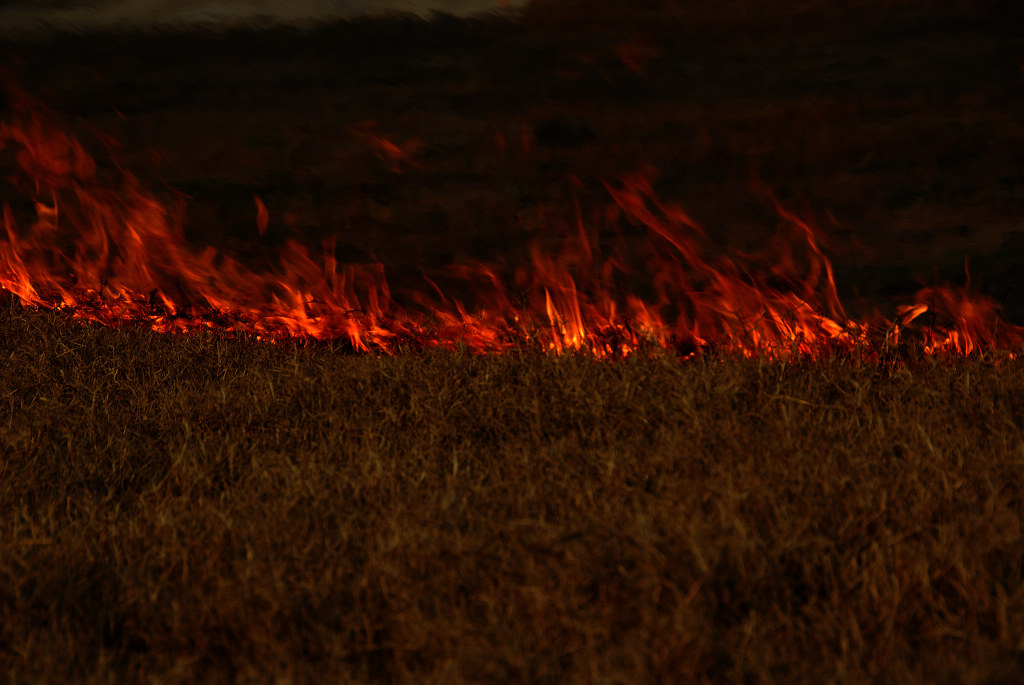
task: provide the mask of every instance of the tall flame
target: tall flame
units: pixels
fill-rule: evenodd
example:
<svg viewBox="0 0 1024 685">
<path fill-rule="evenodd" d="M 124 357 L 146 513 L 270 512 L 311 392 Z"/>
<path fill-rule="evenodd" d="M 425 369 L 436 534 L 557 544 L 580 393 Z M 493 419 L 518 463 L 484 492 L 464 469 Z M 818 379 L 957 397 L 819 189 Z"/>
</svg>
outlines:
<svg viewBox="0 0 1024 685">
<path fill-rule="evenodd" d="M 649 236 L 647 297 L 623 289 L 626 262 L 617 255 L 603 256 L 580 210 L 559 255 L 532 246 L 530 269 L 518 269 L 513 280 L 522 297 L 513 297 L 496 270 L 486 265 L 453 267 L 449 274 L 463 278 L 476 293 L 474 308 L 448 296 L 429 279 L 406 307 L 394 301 L 380 264 L 339 264 L 331 241 L 317 257 L 294 239 L 284 244 L 277 269 L 262 274 L 210 248 L 194 251 L 187 245 L 180 222 L 131 174 L 122 170 L 115 182 L 107 181 L 92 158 L 45 110 L 21 97 L 12 120 L 0 125 L 0 149 L 13 148 L 18 171 L 11 182 L 35 203 L 35 219 L 27 229 L 20 228 L 8 203 L 3 207 L 4 238 L 0 236 L 0 286 L 28 305 L 70 307 L 77 318 L 112 325 L 134 321 L 168 333 L 208 328 L 249 332 L 265 338 L 344 339 L 356 350 L 396 351 L 405 347 L 465 345 L 479 352 L 494 352 L 529 343 L 557 353 L 584 349 L 600 357 L 625 355 L 647 344 L 691 354 L 709 347 L 743 355 L 819 357 L 842 350 L 876 356 L 914 329 L 924 353 L 960 355 L 1022 346 L 1024 329 L 1000 321 L 996 302 L 963 289 L 936 287 L 922 289 L 894 320 L 859 321 L 847 316 L 840 302 L 830 262 L 821 249 L 817 229 L 770 196 L 781 219 L 797 233 L 801 260 L 783 253 L 770 266 L 772 287 L 749 262 L 707 256 L 705 231 L 684 209 L 658 198 L 651 183 L 653 171 L 647 168 L 605 185 L 620 220 L 644 227 Z M 365 124 L 359 131 L 398 172 L 413 164 L 419 141 L 396 145 Z M 256 195 L 258 233 L 266 231 L 270 212 Z"/>
</svg>

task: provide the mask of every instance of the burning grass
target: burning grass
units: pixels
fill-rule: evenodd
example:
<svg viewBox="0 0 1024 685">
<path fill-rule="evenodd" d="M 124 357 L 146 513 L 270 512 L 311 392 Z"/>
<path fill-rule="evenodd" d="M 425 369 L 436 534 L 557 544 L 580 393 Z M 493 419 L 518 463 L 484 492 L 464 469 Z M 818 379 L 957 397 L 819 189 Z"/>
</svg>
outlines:
<svg viewBox="0 0 1024 685">
<path fill-rule="evenodd" d="M 393 356 L 352 355 L 329 345 L 260 344 L 211 332 L 171 337 L 135 326 L 114 329 L 76 322 L 66 311 L 30 309 L 10 301 L 0 309 L 0 454 L 0 662 L 10 682 L 189 682 L 218 680 L 376 682 L 654 682 L 787 681 L 992 682 L 1013 678 L 1024 661 L 1024 564 L 1021 559 L 1024 373 L 1020 364 L 971 359 L 876 365 L 838 358 L 790 363 L 704 355 L 684 363 L 662 353 L 601 362 L 579 353 L 556 357 L 526 350 L 499 356 L 440 350 Z"/>
<path fill-rule="evenodd" d="M 811 222 L 782 206 L 772 192 L 755 178 L 751 189 L 769 199 L 786 233 L 776 236 L 776 250 L 756 255 L 713 255 L 707 231 L 682 208 L 657 196 L 649 167 L 621 173 L 618 182 L 600 181 L 612 201 L 604 208 L 605 222 L 618 230 L 617 248 L 605 255 L 597 227 L 586 225 L 577 199 L 575 224 L 548 219 L 542 230 L 562 245 L 557 255 L 539 238 L 530 242 L 531 266 L 516 265 L 512 279 L 490 264 L 450 264 L 446 273 L 464 280 L 475 301 L 472 307 L 448 295 L 425 274 L 423 286 L 405 297 L 414 307 L 394 299 L 381 263 L 338 263 L 334 236 L 325 240 L 321 256 L 315 256 L 297 239 L 288 238 L 270 271 L 259 272 L 209 246 L 199 250 L 187 243 L 180 215 L 147 190 L 114 159 L 105 172 L 53 114 L 14 88 L 12 122 L 0 122 L 0 152 L 11 146 L 17 171 L 7 182 L 36 213 L 26 230 L 5 201 L 1 219 L 6 237 L 0 237 L 0 288 L 33 306 L 71 306 L 79 318 L 112 325 L 142 321 L 157 331 L 180 332 L 214 328 L 269 338 L 344 340 L 357 351 L 466 346 L 477 352 L 505 352 L 527 343 L 555 353 L 584 350 L 600 358 L 631 355 L 648 343 L 675 351 L 715 349 L 752 356 L 780 357 L 795 354 L 814 358 L 858 350 L 877 360 L 889 346 L 901 344 L 906 331 L 917 332 L 925 354 L 961 355 L 1019 349 L 1024 342 L 1024 328 L 1003 321 L 997 301 L 964 288 L 941 285 L 922 289 L 897 308 L 898 318 L 848 316 L 840 301 L 831 262 L 820 246 L 824 235 Z M 370 130 L 362 132 L 397 163 L 407 157 L 403 149 Z M 270 211 L 257 195 L 254 210 L 257 233 L 266 233 Z M 639 248 L 645 256 L 631 264 L 627 254 Z M 623 240 L 624 229 L 641 233 Z"/>
<path fill-rule="evenodd" d="M 14 96 L 0 128 L 4 174 L 0 276 L 0 668 L 11 682 L 271 681 L 330 682 L 1010 682 L 1024 667 L 1024 564 L 1020 558 L 1024 438 L 1020 316 L 1002 319 L 997 295 L 940 285 L 905 288 L 902 249 L 931 266 L 948 248 L 962 265 L 970 227 L 943 234 L 948 222 L 976 223 L 1013 284 L 1021 131 L 1009 96 L 1018 89 L 1019 39 L 995 13 L 906 14 L 851 11 L 822 34 L 835 3 L 802 2 L 790 21 L 770 24 L 730 3 L 651 3 L 659 16 L 638 15 L 635 30 L 597 11 L 593 31 L 577 28 L 581 3 L 535 1 L 521 25 L 374 22 L 307 33 L 60 40 L 29 56 L 32 88 L 52 82 L 72 98 L 72 126 Z M 168 157 L 177 194 L 235 184 L 224 215 L 190 211 L 189 231 L 166 198 L 118 163 L 96 162 L 74 136 L 109 129 L 108 105 L 127 129 L 125 155 Z M 832 231 L 855 225 L 876 250 L 871 264 L 898 284 L 885 315 L 844 309 L 858 288 L 825 256 Z M 760 193 L 768 211 L 733 212 L 752 169 L 782 194 Z M 232 243 L 265 243 L 275 263 L 260 269 L 229 248 Z M 763 253 L 734 239 L 775 226 L 781 230 Z M 401 244 L 373 265 L 371 239 Z M 722 22 L 700 17 L 690 7 L 721 7 Z M 474 298 L 458 302 L 447 284 L 460 280 Z M 886 240 L 902 223 L 914 226 L 913 239 Z M 829 182 L 804 196 L 792 187 L 817 178 Z M 829 217 L 821 231 L 799 197 Z M 419 272 L 450 264 L 447 281 Z"/>
</svg>

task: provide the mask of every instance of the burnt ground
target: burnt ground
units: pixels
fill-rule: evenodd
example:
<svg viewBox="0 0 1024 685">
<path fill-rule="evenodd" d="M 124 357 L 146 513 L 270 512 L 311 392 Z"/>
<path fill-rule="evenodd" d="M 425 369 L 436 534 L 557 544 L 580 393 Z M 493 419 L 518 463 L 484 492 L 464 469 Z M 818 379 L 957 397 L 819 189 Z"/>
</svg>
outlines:
<svg viewBox="0 0 1024 685">
<path fill-rule="evenodd" d="M 650 165 L 659 171 L 656 187 L 663 198 L 677 202 L 706 227 L 718 249 L 756 251 L 770 242 L 779 222 L 769 201 L 750 187 L 757 176 L 789 207 L 813 218 L 825 233 L 841 291 L 848 303 L 889 308 L 935 280 L 963 283 L 966 257 L 975 285 L 1004 304 L 1007 318 L 1024 324 L 1024 11 L 1018 2 L 807 1 L 769 10 L 753 0 L 653 2 L 630 14 L 608 2 L 537 1 L 520 20 L 395 17 L 339 23 L 302 31 L 287 28 L 118 35 L 69 35 L 1 44 L 0 55 L 17 82 L 58 111 L 99 151 L 99 131 L 120 142 L 119 159 L 168 200 L 186 194 L 188 239 L 261 259 L 292 235 L 313 243 L 336 234 L 339 260 L 381 260 L 394 286 L 419 288 L 421 271 L 472 260 L 518 264 L 556 218 L 571 218 L 577 198 L 588 221 L 599 224 L 609 197 L 601 183 Z M 387 160 L 367 139 L 370 132 L 411 147 L 408 161 Z M 254 193 L 271 209 L 267 235 L 256 235 Z"/>
</svg>

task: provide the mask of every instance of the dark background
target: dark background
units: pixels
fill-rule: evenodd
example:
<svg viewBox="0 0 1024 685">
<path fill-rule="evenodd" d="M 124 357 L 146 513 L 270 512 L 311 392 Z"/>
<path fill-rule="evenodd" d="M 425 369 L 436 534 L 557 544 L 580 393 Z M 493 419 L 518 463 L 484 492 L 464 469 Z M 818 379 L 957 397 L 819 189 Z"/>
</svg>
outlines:
<svg viewBox="0 0 1024 685">
<path fill-rule="evenodd" d="M 964 281 L 965 256 L 975 285 L 1004 304 L 1007 318 L 1024 324 L 1024 36 L 1024 4 L 1015 2 L 815 1 L 773 4 L 747 0 L 645 3 L 628 11 L 621 2 L 534 1 L 518 20 L 396 17 L 325 24 L 317 28 L 34 36 L 0 42 L 2 61 L 19 85 L 67 117 L 70 127 L 97 153 L 104 151 L 98 131 L 120 142 L 119 159 L 168 203 L 187 195 L 187 236 L 196 246 L 209 244 L 254 261 L 269 260 L 287 236 L 315 244 L 335 234 L 341 261 L 381 260 L 395 288 L 422 288 L 421 271 L 474 260 L 513 265 L 526 263 L 530 240 L 557 250 L 559 222 L 572 220 L 577 199 L 588 222 L 601 228 L 610 198 L 602 183 L 649 165 L 657 169 L 660 196 L 680 204 L 710 232 L 711 249 L 757 251 L 768 245 L 780 222 L 769 201 L 750 188 L 751 177 L 761 178 L 785 204 L 821 226 L 843 298 L 855 309 L 906 303 L 921 284 Z M 420 141 L 408 162 L 386 159 L 367 138 L 368 131 L 401 143 Z M 271 209 L 268 234 L 257 237 L 254 193 Z M 4 185 L 4 201 L 25 209 Z"/>
</svg>

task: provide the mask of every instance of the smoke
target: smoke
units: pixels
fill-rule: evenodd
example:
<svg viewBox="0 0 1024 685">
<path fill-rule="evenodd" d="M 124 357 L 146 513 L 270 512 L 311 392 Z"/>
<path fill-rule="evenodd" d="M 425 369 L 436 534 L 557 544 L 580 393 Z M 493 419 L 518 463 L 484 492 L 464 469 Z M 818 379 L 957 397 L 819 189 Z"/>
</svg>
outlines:
<svg viewBox="0 0 1024 685">
<path fill-rule="evenodd" d="M 432 12 L 443 12 L 459 16 L 512 11 L 524 5 L 527 0 L 91 0 L 29 0 L 6 4 L 0 11 L 0 34 L 17 35 L 35 32 L 93 31 L 186 26 L 219 27 L 257 23 L 275 23 L 301 26 L 335 19 L 377 15 L 395 12 L 410 12 L 428 18 Z"/>
</svg>

